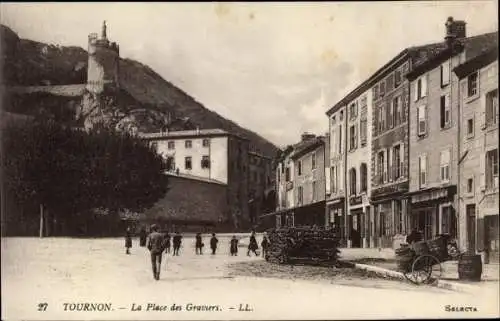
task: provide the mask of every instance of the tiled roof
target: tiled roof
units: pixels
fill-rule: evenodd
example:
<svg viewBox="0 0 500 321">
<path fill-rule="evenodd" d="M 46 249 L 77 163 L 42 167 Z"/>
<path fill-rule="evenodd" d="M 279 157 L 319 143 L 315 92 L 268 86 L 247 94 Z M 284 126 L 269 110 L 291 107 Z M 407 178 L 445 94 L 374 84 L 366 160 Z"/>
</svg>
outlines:
<svg viewBox="0 0 500 321">
<path fill-rule="evenodd" d="M 325 142 L 325 138 L 320 136 L 312 139 L 307 140 L 299 142 L 294 145 L 294 150 L 290 157 L 294 158 L 300 156 L 310 148 L 319 144 L 323 144 Z"/>
<path fill-rule="evenodd" d="M 498 46 L 477 56 L 466 61 L 462 64 L 458 66 L 453 70 L 460 79 L 464 78 L 471 73 L 490 64 L 496 60 L 498 60 Z"/>
</svg>

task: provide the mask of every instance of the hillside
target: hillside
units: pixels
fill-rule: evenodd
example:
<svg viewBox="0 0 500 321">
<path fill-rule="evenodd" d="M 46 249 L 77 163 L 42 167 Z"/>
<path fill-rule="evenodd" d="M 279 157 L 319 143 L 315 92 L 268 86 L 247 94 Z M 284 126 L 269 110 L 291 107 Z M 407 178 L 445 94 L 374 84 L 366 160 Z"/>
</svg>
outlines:
<svg viewBox="0 0 500 321">
<path fill-rule="evenodd" d="M 86 82 L 87 52 L 79 47 L 62 47 L 19 38 L 15 32 L 5 26 L 1 25 L 1 45 L 2 85 L 13 86 L 56 85 L 82 84 Z M 170 111 L 177 117 L 187 117 L 196 125 L 202 129 L 219 128 L 232 132 L 250 140 L 252 144 L 262 153 L 270 157 L 276 156 L 278 148 L 272 143 L 248 129 L 242 127 L 230 120 L 225 118 L 213 111 L 206 108 L 192 97 L 171 83 L 167 81 L 149 67 L 137 61 L 129 59 L 120 59 L 120 85 L 124 90 L 141 104 L 152 106 Z"/>
</svg>

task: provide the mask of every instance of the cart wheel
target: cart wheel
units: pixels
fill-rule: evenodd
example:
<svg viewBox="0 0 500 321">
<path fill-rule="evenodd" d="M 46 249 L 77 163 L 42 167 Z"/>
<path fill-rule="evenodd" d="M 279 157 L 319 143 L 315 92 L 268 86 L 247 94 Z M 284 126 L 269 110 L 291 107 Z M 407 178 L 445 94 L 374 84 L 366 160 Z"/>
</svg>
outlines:
<svg viewBox="0 0 500 321">
<path fill-rule="evenodd" d="M 442 271 L 440 261 L 435 257 L 431 255 L 421 255 L 416 258 L 412 265 L 410 273 L 405 273 L 405 277 L 410 281 L 415 284 L 428 284 L 437 281 L 440 277 Z"/>
</svg>

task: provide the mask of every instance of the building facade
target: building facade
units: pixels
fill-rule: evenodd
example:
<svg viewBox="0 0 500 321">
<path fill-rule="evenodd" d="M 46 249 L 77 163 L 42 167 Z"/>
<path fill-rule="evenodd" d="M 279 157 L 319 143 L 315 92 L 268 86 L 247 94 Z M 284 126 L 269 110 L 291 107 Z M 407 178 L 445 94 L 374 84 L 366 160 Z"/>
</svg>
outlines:
<svg viewBox="0 0 500 321">
<path fill-rule="evenodd" d="M 272 187 L 274 179 L 272 179 L 273 174 L 272 171 L 272 159 L 255 151 L 249 151 L 249 175 L 248 179 L 249 185 L 248 191 L 249 195 L 249 211 L 251 223 L 254 225 L 258 223 L 258 219 L 263 213 L 274 211 L 274 208 L 269 209 L 269 196 L 274 197 L 271 193 L 270 187 Z"/>
<path fill-rule="evenodd" d="M 466 61 L 453 70 L 460 80 L 459 91 L 459 108 L 461 125 L 460 134 L 460 156 L 458 168 L 460 172 L 459 195 L 459 205 L 460 213 L 459 222 L 460 248 L 476 253 L 482 251 L 488 253 L 491 261 L 498 262 L 499 258 L 499 198 L 498 165 L 499 154 L 498 147 L 498 125 L 499 121 L 498 98 L 498 47 Z"/>
<path fill-rule="evenodd" d="M 251 222 L 249 212 L 249 183 L 248 179 L 249 163 L 248 141 L 240 137 L 219 129 L 198 130 L 171 131 L 156 133 L 142 134 L 138 135 L 152 144 L 158 152 L 166 160 L 167 170 L 170 175 L 177 175 L 227 185 L 227 197 L 226 197 L 228 212 L 221 214 L 224 218 L 228 218 L 233 222 L 236 229 L 249 227 Z"/>
<path fill-rule="evenodd" d="M 338 230 L 343 245 L 347 245 L 346 233 L 347 229 L 347 221 L 345 216 L 347 211 L 346 203 L 347 187 L 345 178 L 346 160 L 346 154 L 347 150 L 346 146 L 347 118 L 346 104 L 342 102 L 329 109 L 326 114 L 329 120 L 329 148 L 328 162 L 330 166 L 328 170 L 329 172 L 329 192 L 326 196 L 325 217 L 327 225 L 333 227 Z"/>
<path fill-rule="evenodd" d="M 277 161 L 276 174 L 277 198 L 276 211 L 268 216 L 272 217 L 275 220 L 273 226 L 277 227 L 288 226 L 294 226 L 293 217 L 291 210 L 295 205 L 294 192 L 294 163 L 291 155 L 293 152 L 293 146 L 288 146 L 282 153 Z"/>
<path fill-rule="evenodd" d="M 373 232 L 372 227 L 374 223 L 373 215 L 370 204 L 371 182 L 371 137 L 372 101 L 371 90 L 369 89 L 360 94 L 347 104 L 347 132 L 346 175 L 348 199 L 347 204 L 347 221 L 349 234 L 348 247 L 369 247 L 373 242 Z"/>
</svg>

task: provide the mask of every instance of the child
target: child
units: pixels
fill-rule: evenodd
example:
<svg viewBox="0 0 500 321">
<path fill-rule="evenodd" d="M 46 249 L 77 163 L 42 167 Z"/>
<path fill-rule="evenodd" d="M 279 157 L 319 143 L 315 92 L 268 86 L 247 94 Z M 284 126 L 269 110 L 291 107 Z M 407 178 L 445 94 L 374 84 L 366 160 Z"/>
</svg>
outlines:
<svg viewBox="0 0 500 321">
<path fill-rule="evenodd" d="M 196 235 L 195 252 L 197 254 L 203 255 L 202 251 L 203 245 L 201 233 L 197 233 Z"/>
<path fill-rule="evenodd" d="M 262 257 L 264 257 L 264 259 L 267 252 L 267 250 L 269 246 L 269 242 L 266 236 L 264 234 L 263 239 L 261 243 L 262 249 Z"/>
<path fill-rule="evenodd" d="M 212 250 L 212 255 L 215 255 L 216 253 L 217 246 L 218 240 L 216 237 L 215 233 L 212 233 L 212 237 L 210 241 L 210 245 Z"/>
<path fill-rule="evenodd" d="M 238 238 L 237 240 L 236 236 L 233 236 L 230 242 L 230 252 L 231 256 L 237 256 L 238 248 Z"/>
</svg>

